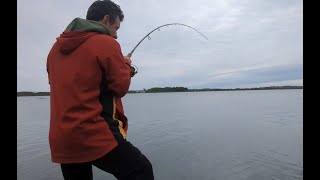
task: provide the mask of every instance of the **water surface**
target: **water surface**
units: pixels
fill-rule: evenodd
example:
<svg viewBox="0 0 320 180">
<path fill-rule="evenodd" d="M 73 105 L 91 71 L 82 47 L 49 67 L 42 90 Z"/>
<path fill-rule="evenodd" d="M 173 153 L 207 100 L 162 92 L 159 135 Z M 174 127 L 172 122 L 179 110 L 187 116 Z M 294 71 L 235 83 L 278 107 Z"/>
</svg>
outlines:
<svg viewBox="0 0 320 180">
<path fill-rule="evenodd" d="M 303 180 L 303 90 L 299 90 L 274 90 L 228 91 L 169 93 L 154 93 L 128 94 L 123 99 L 124 106 L 129 122 L 129 129 L 127 139 L 140 149 L 150 160 L 154 169 L 155 179 L 162 180 Z M 17 97 L 17 139 L 17 160 L 18 180 L 63 180 L 59 165 L 51 162 L 48 142 L 49 108 L 49 96 L 41 97 Z M 101 180 L 106 179 L 115 180 L 114 177 L 94 167 L 94 180 Z"/>
</svg>

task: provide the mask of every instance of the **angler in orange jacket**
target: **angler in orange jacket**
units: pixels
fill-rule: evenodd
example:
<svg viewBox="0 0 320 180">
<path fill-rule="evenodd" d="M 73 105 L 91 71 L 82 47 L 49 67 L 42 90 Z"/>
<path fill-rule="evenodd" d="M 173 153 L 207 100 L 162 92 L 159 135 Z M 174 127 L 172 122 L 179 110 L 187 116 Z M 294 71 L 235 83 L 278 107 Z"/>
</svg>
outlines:
<svg viewBox="0 0 320 180">
<path fill-rule="evenodd" d="M 112 174 L 119 179 L 153 179 L 153 175 L 151 163 L 139 150 L 126 140 L 128 125 L 122 104 L 121 99 L 128 91 L 131 79 L 131 61 L 129 57 L 123 56 L 117 38 L 117 31 L 124 16 L 119 6 L 109 0 L 96 1 L 89 7 L 86 19 L 76 18 L 69 24 L 65 30 L 57 39 L 48 55 L 47 62 L 47 69 L 50 88 L 50 121 L 49 140 L 52 161 L 61 164 L 62 172 L 65 179 L 92 179 L 92 165 Z"/>
</svg>

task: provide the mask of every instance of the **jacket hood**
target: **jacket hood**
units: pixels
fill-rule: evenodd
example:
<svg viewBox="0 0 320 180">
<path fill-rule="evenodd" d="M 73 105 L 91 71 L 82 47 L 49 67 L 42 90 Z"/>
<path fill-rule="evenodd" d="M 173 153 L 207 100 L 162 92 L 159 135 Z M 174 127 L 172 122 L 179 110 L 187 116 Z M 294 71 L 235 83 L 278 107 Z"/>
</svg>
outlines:
<svg viewBox="0 0 320 180">
<path fill-rule="evenodd" d="M 73 51 L 78 47 L 86 40 L 90 37 L 95 34 L 105 34 L 110 36 L 110 32 L 108 30 L 102 23 L 95 21 L 87 20 L 79 18 L 75 18 L 67 27 L 63 33 L 57 38 L 57 42 L 60 46 L 60 52 L 64 54 L 68 54 Z"/>
</svg>

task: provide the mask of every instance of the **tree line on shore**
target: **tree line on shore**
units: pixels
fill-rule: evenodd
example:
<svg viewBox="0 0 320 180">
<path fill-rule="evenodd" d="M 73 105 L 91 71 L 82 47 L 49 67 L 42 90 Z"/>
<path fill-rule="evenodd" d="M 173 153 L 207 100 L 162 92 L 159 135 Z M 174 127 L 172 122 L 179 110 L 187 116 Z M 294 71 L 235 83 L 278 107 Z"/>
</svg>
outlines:
<svg viewBox="0 0 320 180">
<path fill-rule="evenodd" d="M 303 86 L 270 86 L 266 87 L 262 87 L 246 88 L 211 88 L 193 89 L 189 89 L 185 87 L 154 87 L 149 89 L 137 90 L 130 90 L 129 93 L 152 93 L 171 92 L 192 92 L 211 91 L 228 91 L 247 90 L 263 90 L 282 89 L 303 89 Z M 21 92 L 17 92 L 17 96 L 49 96 L 50 94 L 50 92 L 37 92 L 23 91 Z"/>
</svg>

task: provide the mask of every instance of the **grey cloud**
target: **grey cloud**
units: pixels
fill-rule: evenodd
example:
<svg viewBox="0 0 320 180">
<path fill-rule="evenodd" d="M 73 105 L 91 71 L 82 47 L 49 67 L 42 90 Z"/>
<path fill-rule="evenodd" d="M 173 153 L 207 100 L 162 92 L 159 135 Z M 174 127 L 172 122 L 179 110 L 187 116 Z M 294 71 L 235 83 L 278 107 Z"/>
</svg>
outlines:
<svg viewBox="0 0 320 180">
<path fill-rule="evenodd" d="M 204 88 L 229 86 L 234 87 L 250 85 L 250 86 L 277 83 L 301 83 L 303 78 L 301 72 L 303 61 L 302 39 L 303 9 L 302 0 L 274 0 L 266 1 L 258 0 L 254 1 L 250 0 L 201 0 L 197 1 L 191 0 L 163 1 L 151 0 L 144 1 L 116 0 L 124 12 L 125 17 L 118 34 L 124 56 L 151 30 L 163 24 L 175 22 L 183 23 L 192 26 L 208 37 L 208 41 L 192 30 L 184 27 L 172 26 L 153 33 L 150 40 L 146 39 L 136 50 L 132 58 L 133 64 L 138 66 L 139 72 L 132 80 L 131 89 L 149 88 L 155 86 L 182 86 Z M 18 66 L 17 70 L 18 91 L 26 90 L 43 91 L 48 90 L 45 67 L 46 57 L 55 39 L 72 19 L 76 17 L 85 17 L 88 6 L 94 1 L 90 0 L 82 1 L 71 0 L 67 1 L 59 0 L 46 1 L 34 0 L 28 1 L 18 0 L 18 27 L 17 31 L 18 43 Z"/>
</svg>

